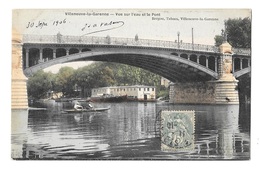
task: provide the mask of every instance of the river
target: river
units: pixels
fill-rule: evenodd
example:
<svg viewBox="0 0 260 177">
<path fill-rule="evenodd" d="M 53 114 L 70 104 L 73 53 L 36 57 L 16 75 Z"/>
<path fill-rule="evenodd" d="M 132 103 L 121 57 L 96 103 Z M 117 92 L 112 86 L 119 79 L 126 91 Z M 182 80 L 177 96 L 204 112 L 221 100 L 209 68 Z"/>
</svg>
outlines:
<svg viewBox="0 0 260 177">
<path fill-rule="evenodd" d="M 245 160 L 250 159 L 250 105 L 177 105 L 161 102 L 150 102 L 146 103 L 140 102 L 106 103 L 95 103 L 93 107 L 110 107 L 109 111 L 101 112 L 89 112 L 73 114 L 61 114 L 62 110 L 70 107 L 70 103 L 57 103 L 53 101 L 45 104 L 46 110 L 30 110 L 24 114 L 17 112 L 12 113 L 13 117 L 17 115 L 26 117 L 20 120 L 18 131 L 12 131 L 11 139 L 12 147 L 12 158 L 16 159 L 45 160 L 96 160 L 100 159 L 117 160 L 209 160 L 234 159 Z M 163 152 L 160 148 L 160 121 L 159 112 L 162 110 L 195 110 L 195 129 L 194 140 L 195 146 L 194 150 L 185 152 Z"/>
</svg>

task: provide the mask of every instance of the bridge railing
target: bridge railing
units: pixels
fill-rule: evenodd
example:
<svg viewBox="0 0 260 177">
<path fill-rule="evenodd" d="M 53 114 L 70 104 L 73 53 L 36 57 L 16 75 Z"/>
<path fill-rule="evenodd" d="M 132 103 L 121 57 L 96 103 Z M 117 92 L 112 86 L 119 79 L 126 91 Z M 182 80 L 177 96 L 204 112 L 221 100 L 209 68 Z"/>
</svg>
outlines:
<svg viewBox="0 0 260 177">
<path fill-rule="evenodd" d="M 219 50 L 219 48 L 215 46 L 211 45 L 196 44 L 179 42 L 156 40 L 145 39 L 125 38 L 119 38 L 107 36 L 107 37 L 84 36 L 72 36 L 52 35 L 23 35 L 23 43 L 42 43 L 75 44 L 91 44 L 112 45 L 136 46 L 151 47 L 170 48 L 188 50 L 203 51 L 217 53 Z M 240 54 L 246 55 L 250 55 L 250 49 L 234 49 L 235 53 Z"/>
<path fill-rule="evenodd" d="M 251 54 L 251 50 L 246 48 L 234 48 L 232 49 L 235 54 L 243 55 L 247 55 L 250 56 Z"/>
</svg>

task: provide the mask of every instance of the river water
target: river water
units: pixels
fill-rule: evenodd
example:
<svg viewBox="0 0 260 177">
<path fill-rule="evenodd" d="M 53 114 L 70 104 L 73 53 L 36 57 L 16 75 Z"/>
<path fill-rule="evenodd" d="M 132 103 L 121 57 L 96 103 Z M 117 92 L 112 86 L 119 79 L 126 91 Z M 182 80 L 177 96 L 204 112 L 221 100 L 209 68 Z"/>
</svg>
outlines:
<svg viewBox="0 0 260 177">
<path fill-rule="evenodd" d="M 26 117 L 20 120 L 19 126 L 25 125 L 18 131 L 12 131 L 12 158 L 17 159 L 25 159 L 36 160 L 40 159 L 77 160 L 113 159 L 118 160 L 166 160 L 170 159 L 174 160 L 178 159 L 187 160 L 207 160 L 234 159 L 245 160 L 250 159 L 250 105 L 175 105 L 161 102 L 153 103 L 134 102 L 112 103 L 95 103 L 93 107 L 110 107 L 110 110 L 103 112 L 91 112 L 72 114 L 61 114 L 62 110 L 71 107 L 70 103 L 61 103 L 51 102 L 45 104 L 46 110 L 29 110 L 28 114 L 24 113 Z M 159 131 L 160 121 L 159 112 L 162 110 L 195 110 L 195 129 L 194 140 L 195 146 L 194 150 L 186 152 L 164 152 L 160 150 L 160 133 Z M 15 114 L 22 115 L 16 112 Z"/>
</svg>

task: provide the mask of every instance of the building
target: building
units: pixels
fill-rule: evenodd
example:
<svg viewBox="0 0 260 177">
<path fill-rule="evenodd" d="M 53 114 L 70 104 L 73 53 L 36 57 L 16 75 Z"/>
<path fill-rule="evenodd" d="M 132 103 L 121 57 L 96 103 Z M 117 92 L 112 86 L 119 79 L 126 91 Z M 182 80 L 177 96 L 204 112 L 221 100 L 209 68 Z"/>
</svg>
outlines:
<svg viewBox="0 0 260 177">
<path fill-rule="evenodd" d="M 171 81 L 163 77 L 161 77 L 161 86 L 166 86 L 164 87 L 168 88 Z"/>
<path fill-rule="evenodd" d="M 133 86 L 115 86 L 107 87 L 93 88 L 91 92 L 91 97 L 99 97 L 107 95 L 112 96 L 124 96 L 126 95 L 128 100 L 151 101 L 155 101 L 156 99 L 156 91 L 155 86 L 147 86 L 139 85 L 135 85 Z"/>
</svg>

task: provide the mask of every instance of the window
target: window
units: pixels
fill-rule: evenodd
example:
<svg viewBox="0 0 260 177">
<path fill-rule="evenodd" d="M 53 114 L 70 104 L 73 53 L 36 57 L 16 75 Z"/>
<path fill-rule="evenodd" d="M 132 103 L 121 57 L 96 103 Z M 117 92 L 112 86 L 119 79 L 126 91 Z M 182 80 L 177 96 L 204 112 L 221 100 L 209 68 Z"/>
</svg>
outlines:
<svg viewBox="0 0 260 177">
<path fill-rule="evenodd" d="M 141 91 L 141 88 L 139 88 L 139 91 Z"/>
<path fill-rule="evenodd" d="M 149 91 L 149 88 L 147 88 L 147 91 Z"/>
<path fill-rule="evenodd" d="M 152 88 L 152 91 L 154 91 L 154 88 Z"/>
<path fill-rule="evenodd" d="M 144 88 L 144 91 L 146 91 L 146 88 Z"/>
</svg>

